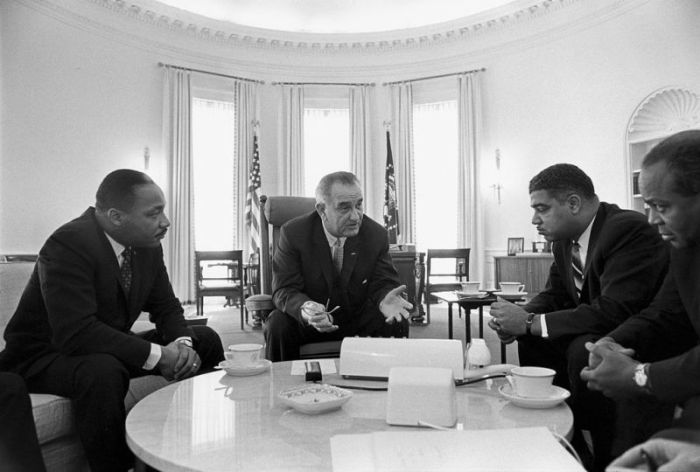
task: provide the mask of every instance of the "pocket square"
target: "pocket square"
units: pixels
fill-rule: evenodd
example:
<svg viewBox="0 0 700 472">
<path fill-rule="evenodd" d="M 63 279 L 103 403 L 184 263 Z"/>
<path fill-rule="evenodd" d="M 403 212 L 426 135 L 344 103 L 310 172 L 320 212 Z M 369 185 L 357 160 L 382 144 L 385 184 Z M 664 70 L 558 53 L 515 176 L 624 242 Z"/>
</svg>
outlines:
<svg viewBox="0 0 700 472">
<path fill-rule="evenodd" d="M 364 279 L 362 282 L 362 284 L 366 284 L 367 283 L 367 279 Z"/>
</svg>

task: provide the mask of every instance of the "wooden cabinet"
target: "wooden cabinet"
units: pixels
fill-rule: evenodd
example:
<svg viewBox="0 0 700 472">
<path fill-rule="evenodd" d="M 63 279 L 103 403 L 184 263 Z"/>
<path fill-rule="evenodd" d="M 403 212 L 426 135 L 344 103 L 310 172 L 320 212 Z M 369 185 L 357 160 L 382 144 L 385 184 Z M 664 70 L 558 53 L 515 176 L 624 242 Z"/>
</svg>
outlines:
<svg viewBox="0 0 700 472">
<path fill-rule="evenodd" d="M 495 285 L 497 289 L 499 282 L 513 281 L 525 284 L 525 289 L 530 297 L 538 293 L 544 289 L 549 273 L 549 271 L 554 259 L 552 253 L 527 253 L 514 256 L 495 256 Z"/>
</svg>

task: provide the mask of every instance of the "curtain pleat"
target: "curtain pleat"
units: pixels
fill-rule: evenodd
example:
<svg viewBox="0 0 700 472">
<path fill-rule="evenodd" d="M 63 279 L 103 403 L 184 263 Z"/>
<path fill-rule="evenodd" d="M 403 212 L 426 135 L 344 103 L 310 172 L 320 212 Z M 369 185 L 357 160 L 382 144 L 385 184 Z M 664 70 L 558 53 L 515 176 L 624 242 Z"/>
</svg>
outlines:
<svg viewBox="0 0 700 472">
<path fill-rule="evenodd" d="M 284 195 L 297 196 L 304 196 L 304 148 L 303 144 L 304 128 L 303 124 L 304 108 L 304 91 L 302 86 L 283 86 L 283 138 L 284 142 L 283 149 L 284 154 L 281 160 L 281 173 L 282 191 Z"/>
<path fill-rule="evenodd" d="M 250 231 L 245 222 L 246 204 L 249 174 L 252 165 L 253 153 L 253 136 L 255 132 L 257 123 L 257 84 L 249 81 L 236 81 L 234 85 L 237 115 L 236 128 L 237 176 L 234 176 L 234 199 L 237 218 L 237 240 L 233 246 L 244 250 L 244 257 L 249 257 L 250 247 L 248 243 L 250 237 Z"/>
<path fill-rule="evenodd" d="M 171 226 L 164 244 L 164 257 L 175 295 L 184 303 L 192 303 L 194 299 L 195 278 L 194 273 L 194 212 L 191 128 L 191 77 L 188 71 L 165 67 L 164 72 L 165 76 L 164 85 L 163 133 L 164 139 L 163 148 L 166 154 L 168 181 L 168 199 Z"/>
<path fill-rule="evenodd" d="M 368 86 L 362 85 L 350 87 L 350 150 L 351 170 L 357 177 L 360 182 L 364 198 L 364 204 L 365 208 L 371 208 L 371 196 L 367 193 L 370 186 L 370 178 L 369 174 L 371 154 L 370 144 L 370 103 Z"/>
<path fill-rule="evenodd" d="M 400 231 L 399 238 L 401 243 L 415 243 L 415 185 L 413 147 L 413 108 L 412 88 L 411 84 L 392 85 L 392 137 L 395 145 L 391 145 L 395 155 L 394 163 L 396 175 L 396 188 L 399 218 L 399 227 Z"/>
<path fill-rule="evenodd" d="M 478 162 L 482 120 L 481 107 L 480 73 L 470 73 L 459 76 L 458 114 L 459 118 L 458 127 L 458 150 L 459 154 L 458 189 L 459 209 L 458 220 L 460 228 L 458 246 L 471 248 L 470 279 L 475 280 L 488 280 L 483 272 L 485 267 L 485 259 L 483 247 L 483 219 L 479 200 L 478 181 Z"/>
</svg>

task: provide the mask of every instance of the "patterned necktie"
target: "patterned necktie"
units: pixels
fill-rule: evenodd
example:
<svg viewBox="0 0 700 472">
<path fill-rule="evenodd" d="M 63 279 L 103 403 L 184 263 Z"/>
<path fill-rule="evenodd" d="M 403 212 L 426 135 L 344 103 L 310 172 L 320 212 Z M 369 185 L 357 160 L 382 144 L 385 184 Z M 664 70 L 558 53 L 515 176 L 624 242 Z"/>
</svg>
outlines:
<svg viewBox="0 0 700 472">
<path fill-rule="evenodd" d="M 332 250 L 332 255 L 333 263 L 336 269 L 336 271 L 339 275 L 341 273 L 343 262 L 343 248 L 341 240 L 337 238 Z"/>
<path fill-rule="evenodd" d="M 120 269 L 120 274 L 123 284 L 126 293 L 129 293 L 132 281 L 132 250 L 130 247 L 126 247 L 122 253 L 123 259 Z"/>
<path fill-rule="evenodd" d="M 577 294 L 580 298 L 583 281 L 583 267 L 581 259 L 580 250 L 580 246 L 578 242 L 574 241 L 572 245 L 571 252 L 572 269 L 574 281 L 576 288 Z"/>
</svg>

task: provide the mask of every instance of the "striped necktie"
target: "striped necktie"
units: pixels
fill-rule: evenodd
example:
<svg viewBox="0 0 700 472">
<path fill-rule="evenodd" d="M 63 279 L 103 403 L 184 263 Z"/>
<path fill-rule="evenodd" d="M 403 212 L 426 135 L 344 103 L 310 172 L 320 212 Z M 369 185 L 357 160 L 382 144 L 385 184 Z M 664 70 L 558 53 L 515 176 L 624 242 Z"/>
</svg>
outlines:
<svg viewBox="0 0 700 472">
<path fill-rule="evenodd" d="M 583 281 L 583 267 L 581 259 L 580 250 L 580 246 L 578 242 L 574 241 L 572 245 L 571 252 L 572 270 L 574 281 L 576 288 L 577 294 L 580 298 Z"/>
<path fill-rule="evenodd" d="M 343 247 L 340 238 L 338 238 L 333 246 L 332 251 L 332 257 L 333 263 L 337 273 L 340 274 L 342 269 L 343 261 Z"/>
<path fill-rule="evenodd" d="M 127 294 L 129 293 L 132 281 L 132 248 L 127 246 L 122 253 L 123 259 L 120 269 L 120 274 L 125 291 Z"/>
</svg>

